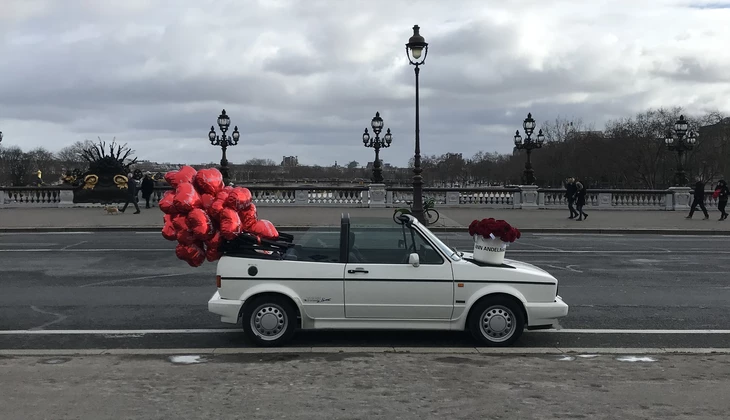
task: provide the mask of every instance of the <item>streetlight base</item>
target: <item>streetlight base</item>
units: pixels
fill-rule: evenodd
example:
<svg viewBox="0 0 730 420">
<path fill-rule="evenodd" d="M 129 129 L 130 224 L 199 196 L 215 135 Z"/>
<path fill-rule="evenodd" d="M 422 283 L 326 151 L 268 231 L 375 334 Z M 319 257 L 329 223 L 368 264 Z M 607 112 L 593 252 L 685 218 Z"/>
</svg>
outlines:
<svg viewBox="0 0 730 420">
<path fill-rule="evenodd" d="M 535 176 L 534 175 L 534 170 L 530 168 L 531 169 L 526 169 L 523 171 L 522 180 L 522 184 L 525 185 L 534 185 L 536 180 Z"/>
</svg>

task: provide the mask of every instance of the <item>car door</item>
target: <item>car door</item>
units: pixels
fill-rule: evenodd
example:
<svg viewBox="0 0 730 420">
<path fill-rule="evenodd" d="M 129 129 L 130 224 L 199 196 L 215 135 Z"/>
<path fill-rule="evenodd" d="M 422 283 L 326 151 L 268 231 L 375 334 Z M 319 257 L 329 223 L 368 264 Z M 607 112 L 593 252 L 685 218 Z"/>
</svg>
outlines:
<svg viewBox="0 0 730 420">
<path fill-rule="evenodd" d="M 408 227 L 396 225 L 390 228 L 359 228 L 354 226 L 350 228 L 350 242 L 345 274 L 345 314 L 347 318 L 370 318 L 403 320 L 450 319 L 453 311 L 453 274 L 450 262 L 423 237 L 416 231 Z M 411 249 L 419 250 L 420 265 L 416 267 L 409 263 L 408 259 Z"/>
</svg>

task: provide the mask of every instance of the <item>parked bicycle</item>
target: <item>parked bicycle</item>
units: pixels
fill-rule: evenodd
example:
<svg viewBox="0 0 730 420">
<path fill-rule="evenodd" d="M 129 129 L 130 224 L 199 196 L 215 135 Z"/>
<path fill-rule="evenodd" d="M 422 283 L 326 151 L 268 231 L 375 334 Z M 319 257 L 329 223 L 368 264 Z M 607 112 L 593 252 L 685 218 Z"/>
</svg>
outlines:
<svg viewBox="0 0 730 420">
<path fill-rule="evenodd" d="M 435 223 L 439 220 L 440 216 L 439 212 L 435 208 L 435 199 L 426 199 L 423 203 L 424 218 L 426 225 L 430 225 Z M 396 223 L 400 223 L 399 218 L 400 215 L 409 214 L 413 213 L 412 201 L 406 201 L 409 207 L 407 208 L 400 208 L 394 210 L 393 219 Z"/>
</svg>

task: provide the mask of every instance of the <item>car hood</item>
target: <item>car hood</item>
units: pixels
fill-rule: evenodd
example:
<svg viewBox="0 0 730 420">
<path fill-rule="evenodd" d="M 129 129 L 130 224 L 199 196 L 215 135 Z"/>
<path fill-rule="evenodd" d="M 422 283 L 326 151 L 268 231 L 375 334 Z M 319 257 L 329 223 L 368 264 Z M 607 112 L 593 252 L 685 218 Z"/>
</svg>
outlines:
<svg viewBox="0 0 730 420">
<path fill-rule="evenodd" d="M 504 263 L 507 267 L 496 267 L 486 265 L 482 266 L 467 260 L 473 258 L 473 253 L 461 252 L 462 261 L 454 266 L 455 271 L 455 275 L 458 280 L 479 280 L 484 279 L 485 272 L 489 271 L 489 279 L 522 282 L 536 281 L 557 283 L 557 279 L 545 270 L 531 264 L 505 258 Z"/>
</svg>

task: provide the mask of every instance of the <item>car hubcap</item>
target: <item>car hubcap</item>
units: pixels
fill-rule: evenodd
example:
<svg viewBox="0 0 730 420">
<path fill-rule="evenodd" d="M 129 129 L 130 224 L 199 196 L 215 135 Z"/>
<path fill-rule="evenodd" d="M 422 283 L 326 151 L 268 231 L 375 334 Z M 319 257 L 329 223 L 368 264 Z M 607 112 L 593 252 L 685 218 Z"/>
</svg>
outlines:
<svg viewBox="0 0 730 420">
<path fill-rule="evenodd" d="M 267 341 L 272 341 L 281 337 L 286 330 L 288 323 L 286 313 L 280 306 L 273 304 L 265 304 L 256 309 L 251 319 L 251 327 L 258 337 Z"/>
<path fill-rule="evenodd" d="M 502 342 L 508 340 L 514 334 L 515 328 L 515 324 L 514 315 L 510 309 L 502 306 L 492 306 L 482 313 L 480 325 L 481 331 L 484 336 L 491 341 L 496 342 Z"/>
</svg>

